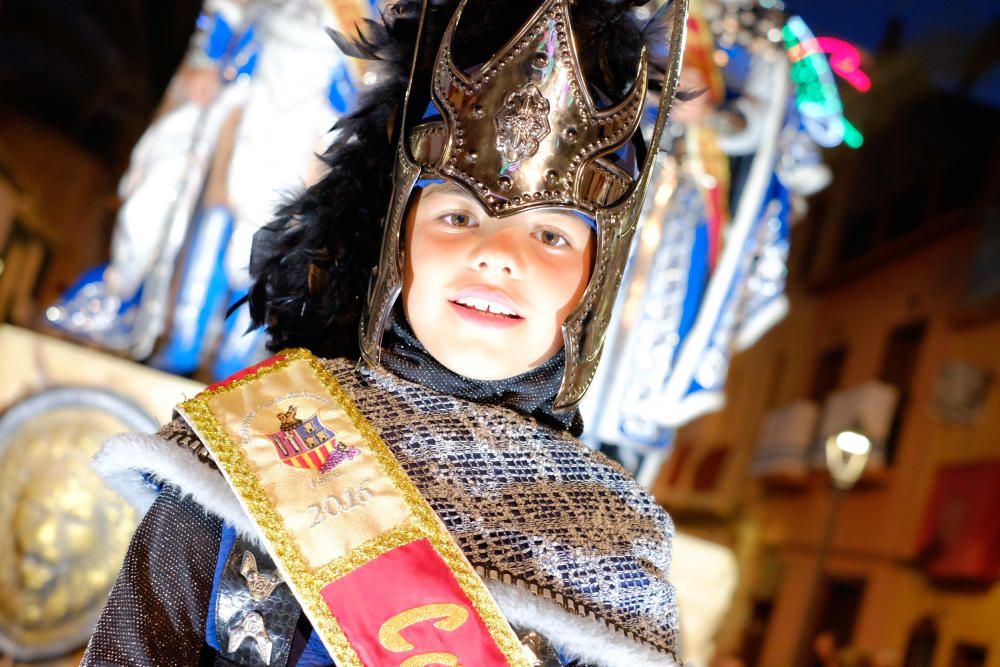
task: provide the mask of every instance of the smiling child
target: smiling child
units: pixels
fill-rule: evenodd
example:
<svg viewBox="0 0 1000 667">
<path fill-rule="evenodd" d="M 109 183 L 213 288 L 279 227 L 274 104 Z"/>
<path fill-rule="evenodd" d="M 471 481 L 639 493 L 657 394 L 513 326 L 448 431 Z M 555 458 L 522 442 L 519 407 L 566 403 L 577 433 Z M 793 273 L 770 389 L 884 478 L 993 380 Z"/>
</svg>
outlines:
<svg viewBox="0 0 1000 667">
<path fill-rule="evenodd" d="M 278 355 L 179 404 L 176 419 L 155 436 L 122 436 L 107 442 L 95 465 L 145 514 L 84 659 L 86 665 L 278 665 L 523 667 L 676 665 L 679 617 L 668 575 L 672 521 L 622 469 L 574 439 L 583 428 L 576 408 L 593 376 L 650 175 L 679 71 L 687 2 L 674 0 L 644 22 L 635 17 L 634 2 L 588 0 L 400 2 L 386 6 L 384 24 L 364 23 L 355 42 L 334 36 L 345 53 L 375 59 L 378 84 L 366 92 L 325 158 L 330 171 L 255 237 L 250 307 Z M 647 144 L 638 123 L 648 109 L 656 118 Z"/>
<path fill-rule="evenodd" d="M 406 247 L 402 298 L 406 319 L 429 354 L 452 372 L 479 380 L 499 380 L 516 376 L 542 365 L 563 347 L 561 325 L 578 304 L 589 280 L 594 241 L 592 227 L 574 212 L 557 209 L 541 209 L 496 219 L 459 186 L 446 180 L 428 185 L 417 197 L 406 227 Z"/>
</svg>

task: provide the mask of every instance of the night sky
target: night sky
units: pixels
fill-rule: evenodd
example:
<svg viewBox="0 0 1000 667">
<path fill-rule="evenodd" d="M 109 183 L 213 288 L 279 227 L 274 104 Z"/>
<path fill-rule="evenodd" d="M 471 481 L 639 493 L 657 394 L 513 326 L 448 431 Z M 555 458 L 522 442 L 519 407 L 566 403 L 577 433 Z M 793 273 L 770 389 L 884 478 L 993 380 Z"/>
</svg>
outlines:
<svg viewBox="0 0 1000 667">
<path fill-rule="evenodd" d="M 848 40 L 867 50 L 876 50 L 884 34 L 887 23 L 891 17 L 898 16 L 904 19 L 903 36 L 904 47 L 914 48 L 951 39 L 964 41 L 969 40 L 992 23 L 1000 20 L 1000 0 L 786 0 L 786 10 L 802 15 L 815 34 L 833 36 Z M 994 61 L 994 66 L 973 92 L 978 99 L 1000 107 L 1000 62 Z"/>
</svg>

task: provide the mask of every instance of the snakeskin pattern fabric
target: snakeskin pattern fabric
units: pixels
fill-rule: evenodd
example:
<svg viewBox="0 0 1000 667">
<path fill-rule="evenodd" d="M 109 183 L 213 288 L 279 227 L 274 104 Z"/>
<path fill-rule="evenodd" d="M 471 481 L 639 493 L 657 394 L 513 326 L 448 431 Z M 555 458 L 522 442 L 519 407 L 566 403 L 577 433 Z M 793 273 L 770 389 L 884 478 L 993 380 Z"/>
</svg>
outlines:
<svg viewBox="0 0 1000 667">
<path fill-rule="evenodd" d="M 221 521 L 208 514 L 191 499 L 181 499 L 176 489 L 168 485 L 162 491 L 142 520 L 126 554 L 121 571 L 103 611 L 82 662 L 83 666 L 188 667 L 199 664 L 204 646 L 204 627 L 221 533 Z M 171 638 L 169 647 L 164 646 L 164 637 Z"/>
<path fill-rule="evenodd" d="M 567 434 L 545 426 L 510 409 L 470 402 L 403 380 L 383 370 L 343 360 L 329 360 L 325 364 L 375 428 L 483 577 L 523 585 L 532 592 L 552 599 L 571 612 L 598 619 L 635 640 L 671 654 L 677 654 L 678 620 L 674 589 L 667 580 L 673 525 L 665 511 L 619 467 Z"/>
</svg>

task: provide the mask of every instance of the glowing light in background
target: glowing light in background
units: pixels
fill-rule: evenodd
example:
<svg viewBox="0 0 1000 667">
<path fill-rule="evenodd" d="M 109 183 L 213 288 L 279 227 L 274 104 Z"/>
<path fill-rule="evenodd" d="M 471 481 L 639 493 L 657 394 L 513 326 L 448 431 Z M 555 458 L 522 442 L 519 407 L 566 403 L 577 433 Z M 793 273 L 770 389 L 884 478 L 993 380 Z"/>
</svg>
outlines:
<svg viewBox="0 0 1000 667">
<path fill-rule="evenodd" d="M 867 454 L 871 449 L 871 442 L 868 437 L 860 433 L 852 431 L 844 431 L 836 434 L 835 439 L 836 446 L 842 451 L 851 454 L 858 455 Z"/>
<path fill-rule="evenodd" d="M 829 64 L 833 71 L 844 79 L 853 87 L 860 92 L 864 93 L 869 91 L 871 87 L 871 81 L 869 76 L 861 70 L 861 56 L 858 48 L 846 41 L 830 37 L 819 37 L 814 40 L 815 44 L 815 49 L 828 55 Z M 810 48 L 812 44 L 805 47 Z"/>
<path fill-rule="evenodd" d="M 851 85 L 861 92 L 867 92 L 871 85 L 870 78 L 860 68 L 860 54 L 857 48 L 846 42 L 833 38 L 816 38 L 800 16 L 791 16 L 782 30 L 782 34 L 791 65 L 791 77 L 796 86 L 796 105 L 802 116 L 804 127 L 817 144 L 830 148 L 844 143 L 853 149 L 863 145 L 863 135 L 843 116 L 843 108 L 836 84 L 834 72 L 840 75 Z"/>
</svg>

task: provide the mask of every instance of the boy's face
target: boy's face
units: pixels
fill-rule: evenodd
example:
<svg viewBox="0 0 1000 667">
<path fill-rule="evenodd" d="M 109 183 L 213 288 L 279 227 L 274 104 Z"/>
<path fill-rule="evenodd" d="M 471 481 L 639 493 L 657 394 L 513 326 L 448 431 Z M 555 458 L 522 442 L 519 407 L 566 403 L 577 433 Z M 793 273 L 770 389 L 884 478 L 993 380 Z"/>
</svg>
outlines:
<svg viewBox="0 0 1000 667">
<path fill-rule="evenodd" d="M 422 190 L 411 210 L 406 228 L 403 292 L 404 311 L 415 334 L 431 355 L 453 372 L 476 379 L 495 380 L 516 376 L 538 366 L 553 356 L 562 346 L 561 325 L 580 300 L 590 278 L 593 236 L 590 226 L 580 217 L 566 210 L 532 210 L 501 219 L 489 217 L 476 200 L 454 184 L 435 183 Z"/>
</svg>

